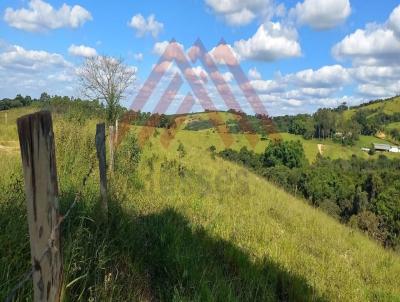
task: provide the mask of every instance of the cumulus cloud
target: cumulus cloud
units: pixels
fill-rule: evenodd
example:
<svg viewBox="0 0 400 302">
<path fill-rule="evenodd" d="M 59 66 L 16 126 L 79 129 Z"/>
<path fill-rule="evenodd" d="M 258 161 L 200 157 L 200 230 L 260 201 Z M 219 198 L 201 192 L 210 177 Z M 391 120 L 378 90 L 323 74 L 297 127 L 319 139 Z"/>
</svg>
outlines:
<svg viewBox="0 0 400 302">
<path fill-rule="evenodd" d="M 212 11 L 219 16 L 220 16 L 230 25 L 239 26 L 248 24 L 258 17 L 262 18 L 264 21 L 269 20 L 276 14 L 280 15 L 284 9 L 283 5 L 276 6 L 273 0 L 226 0 L 222 1 L 218 0 L 206 0 L 205 2 Z"/>
<path fill-rule="evenodd" d="M 299 57 L 301 54 L 301 47 L 297 40 L 298 38 L 297 31 L 293 28 L 286 27 L 278 22 L 267 22 L 259 27 L 256 33 L 252 37 L 247 40 L 240 40 L 234 43 L 234 48 L 242 60 L 243 59 L 249 59 L 263 61 L 273 61 L 278 59 L 294 57 Z"/>
<path fill-rule="evenodd" d="M 329 107 L 336 106 L 344 100 L 340 95 L 345 87 L 353 83 L 352 77 L 349 70 L 340 65 L 333 65 L 331 66 L 324 66 L 315 70 L 311 69 L 301 70 L 297 72 L 284 75 L 279 73 L 275 75 L 274 79 L 264 80 L 265 79 L 252 80 L 250 83 L 257 92 L 260 98 L 270 113 L 279 114 L 290 114 L 302 112 L 313 112 L 319 107 Z"/>
<path fill-rule="evenodd" d="M 358 91 L 364 96 L 376 98 L 384 98 L 391 97 L 395 95 L 398 95 L 400 91 L 400 81 L 396 81 L 388 85 L 382 85 L 369 83 L 365 84 L 362 84 L 358 85 Z"/>
<path fill-rule="evenodd" d="M 300 24 L 304 24 L 308 25 L 317 30 L 323 30 L 332 28 L 344 22 L 351 13 L 351 8 L 349 0 L 304 0 L 305 2 L 299 3 L 290 11 L 289 15 L 293 17 Z"/>
<path fill-rule="evenodd" d="M 11 26 L 22 30 L 34 32 L 62 28 L 64 27 L 75 28 L 82 26 L 87 21 L 92 20 L 92 17 L 89 11 L 79 5 L 75 5 L 72 7 L 64 3 L 58 10 L 53 8 L 51 5 L 41 0 L 31 0 L 28 4 L 28 8 L 15 9 L 11 8 L 6 8 L 3 20 Z"/>
<path fill-rule="evenodd" d="M 163 41 L 161 42 L 156 42 L 153 47 L 153 53 L 157 55 L 162 55 L 165 51 L 170 42 L 168 41 Z"/>
<path fill-rule="evenodd" d="M 367 24 L 364 29 L 358 29 L 354 32 L 348 35 L 341 41 L 334 46 L 332 50 L 333 55 L 339 60 L 350 59 L 354 65 L 358 66 L 362 65 L 379 66 L 385 66 L 400 65 L 399 55 L 400 57 L 400 37 L 398 36 L 400 27 L 400 5 L 394 9 L 389 18 L 388 21 L 383 24 Z"/>
<path fill-rule="evenodd" d="M 165 59 L 169 59 L 170 56 L 177 57 L 179 53 L 175 53 L 175 51 L 181 51 L 182 53 L 185 51 L 183 45 L 177 42 L 161 41 L 163 42 L 157 42 L 154 44 L 152 52 L 157 55 L 160 56 L 164 55 Z M 165 52 L 170 44 L 172 45 L 168 48 L 168 53 L 165 53 Z"/>
<path fill-rule="evenodd" d="M 255 90 L 259 93 L 263 94 L 277 92 L 283 92 L 286 88 L 286 83 L 282 82 L 283 81 L 271 80 L 264 80 L 258 79 L 260 80 L 254 80 L 250 81 L 250 83 Z"/>
<path fill-rule="evenodd" d="M 68 49 L 68 51 L 71 55 L 75 56 L 84 57 L 92 57 L 97 55 L 97 51 L 94 48 L 83 45 L 76 45 L 72 44 Z"/>
<path fill-rule="evenodd" d="M 222 43 L 217 46 L 213 48 L 209 51 L 209 54 L 214 62 L 214 63 L 219 64 L 234 65 L 238 65 L 240 61 L 240 57 L 236 51 L 231 45 Z"/>
<path fill-rule="evenodd" d="M 357 89 L 359 94 L 370 98 L 375 97 L 383 97 L 381 98 L 389 97 L 400 94 L 400 66 L 358 66 L 349 69 L 349 71 L 352 76 L 358 83 Z"/>
<path fill-rule="evenodd" d="M 349 73 L 345 68 L 340 65 L 333 65 L 331 66 L 324 66 L 317 70 L 308 69 L 300 71 L 296 73 L 287 75 L 285 78 L 288 82 L 301 87 L 316 88 L 323 88 L 336 87 L 344 85 L 349 83 L 350 79 Z"/>
<path fill-rule="evenodd" d="M 307 87 L 305 88 L 295 89 L 288 92 L 287 95 L 288 97 L 293 98 L 305 100 L 310 99 L 320 99 L 327 98 L 331 96 L 339 90 L 336 88 L 313 88 Z"/>
<path fill-rule="evenodd" d="M 154 14 L 152 14 L 145 19 L 141 14 L 138 14 L 133 16 L 128 24 L 128 25 L 136 30 L 136 35 L 139 37 L 143 37 L 148 34 L 151 34 L 155 39 L 163 29 L 164 25 L 156 20 Z"/>
<path fill-rule="evenodd" d="M 18 93 L 32 95 L 32 96 L 39 95 L 43 90 L 53 94 L 70 95 L 74 92 L 70 88 L 74 86 L 75 72 L 75 66 L 64 59 L 62 55 L 41 50 L 32 50 L 26 49 L 18 45 L 11 45 L 4 43 L 0 48 L 0 89 L 4 96 L 14 96 Z"/>
<path fill-rule="evenodd" d="M 350 68 L 349 71 L 353 78 L 360 82 L 367 83 L 379 83 L 384 84 L 393 81 L 400 80 L 400 66 L 357 66 L 359 67 Z"/>
<path fill-rule="evenodd" d="M 389 26 L 394 32 L 397 36 L 399 39 L 400 37 L 400 5 L 394 9 L 389 18 Z"/>
<path fill-rule="evenodd" d="M 395 36 L 394 32 L 388 28 L 382 27 L 371 26 L 366 29 L 358 29 L 353 33 L 345 37 L 342 41 L 335 45 L 332 51 L 335 57 L 340 60 L 341 59 L 350 58 L 355 65 L 376 65 L 399 64 L 400 46 L 400 41 Z"/>
<path fill-rule="evenodd" d="M 368 97 L 389 97 L 400 93 L 400 39 L 399 35 L 400 23 L 400 5 L 393 10 L 386 22 L 382 24 L 367 24 L 364 29 L 358 29 L 354 32 L 348 35 L 331 49 L 333 54 L 338 60 L 344 60 L 349 59 L 352 63 L 353 67 L 349 68 L 349 72 L 353 79 L 358 82 L 357 89 L 360 95 Z"/>
<path fill-rule="evenodd" d="M 51 53 L 41 50 L 27 50 L 20 46 L 16 45 L 7 46 L 4 51 L 0 53 L 0 67 L 3 69 L 7 69 L 13 71 L 21 71 L 38 72 L 44 69 L 60 67 L 66 67 L 70 65 L 63 57 L 62 55 L 55 53 Z"/>
<path fill-rule="evenodd" d="M 261 75 L 258 71 L 256 67 L 251 68 L 248 72 L 248 75 L 250 79 L 255 80 L 259 80 L 261 79 Z"/>
</svg>

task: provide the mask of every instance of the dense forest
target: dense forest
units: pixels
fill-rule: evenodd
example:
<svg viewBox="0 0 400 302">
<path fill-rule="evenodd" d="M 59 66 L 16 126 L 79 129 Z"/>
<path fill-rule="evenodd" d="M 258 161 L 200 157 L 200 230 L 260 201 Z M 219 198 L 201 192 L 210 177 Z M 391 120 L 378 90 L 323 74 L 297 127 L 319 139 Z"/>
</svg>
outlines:
<svg viewBox="0 0 400 302">
<path fill-rule="evenodd" d="M 257 154 L 244 147 L 239 151 L 227 149 L 217 153 L 222 158 L 242 164 L 262 176 L 282 187 L 287 191 L 297 196 L 301 196 L 311 204 L 320 208 L 327 213 L 341 221 L 364 231 L 384 245 L 400 251 L 400 159 L 389 159 L 381 154 L 377 160 L 365 160 L 354 156 L 349 160 L 339 159 L 333 160 L 319 156 L 314 164 L 308 164 L 304 154 L 303 145 L 299 142 L 274 141 L 267 146 L 263 154 Z"/>
</svg>

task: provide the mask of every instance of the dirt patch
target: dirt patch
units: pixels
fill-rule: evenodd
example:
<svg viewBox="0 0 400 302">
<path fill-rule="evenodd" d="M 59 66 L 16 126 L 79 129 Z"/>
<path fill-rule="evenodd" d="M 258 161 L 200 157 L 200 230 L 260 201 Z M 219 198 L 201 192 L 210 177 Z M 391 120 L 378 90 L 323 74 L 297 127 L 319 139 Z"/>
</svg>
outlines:
<svg viewBox="0 0 400 302">
<path fill-rule="evenodd" d="M 385 139 L 386 137 L 385 133 L 380 131 L 376 133 L 376 137 L 381 139 Z"/>
<path fill-rule="evenodd" d="M 324 155 L 323 154 L 325 148 L 325 145 L 321 144 L 318 144 L 318 150 L 320 155 Z"/>
</svg>

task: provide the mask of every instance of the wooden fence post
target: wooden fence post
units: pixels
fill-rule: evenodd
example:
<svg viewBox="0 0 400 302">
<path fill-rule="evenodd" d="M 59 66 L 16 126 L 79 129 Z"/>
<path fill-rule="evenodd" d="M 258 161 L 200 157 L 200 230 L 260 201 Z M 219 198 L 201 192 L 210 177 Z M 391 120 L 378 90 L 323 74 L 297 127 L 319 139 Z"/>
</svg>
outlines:
<svg viewBox="0 0 400 302">
<path fill-rule="evenodd" d="M 106 161 L 106 156 L 105 133 L 105 123 L 100 123 L 102 124 L 97 124 L 96 129 L 96 138 L 95 136 L 97 155 L 99 164 L 100 182 L 101 205 L 104 213 L 107 214 L 108 210 L 107 195 L 107 184 Z"/>
<path fill-rule="evenodd" d="M 109 129 L 109 136 L 110 154 L 110 165 L 109 167 L 112 174 L 114 170 L 114 156 L 115 138 L 115 130 L 114 126 L 110 126 Z"/>
<path fill-rule="evenodd" d="M 118 141 L 119 125 L 119 123 L 118 118 L 117 120 L 116 118 L 115 125 L 115 137 L 114 139 L 116 144 Z"/>
<path fill-rule="evenodd" d="M 54 139 L 51 115 L 48 111 L 43 111 L 24 116 L 17 120 L 19 138 L 25 184 L 31 253 L 33 272 L 34 301 L 60 301 L 63 275 L 63 269 L 60 239 L 60 232 L 58 226 L 59 219 L 58 188 Z"/>
</svg>

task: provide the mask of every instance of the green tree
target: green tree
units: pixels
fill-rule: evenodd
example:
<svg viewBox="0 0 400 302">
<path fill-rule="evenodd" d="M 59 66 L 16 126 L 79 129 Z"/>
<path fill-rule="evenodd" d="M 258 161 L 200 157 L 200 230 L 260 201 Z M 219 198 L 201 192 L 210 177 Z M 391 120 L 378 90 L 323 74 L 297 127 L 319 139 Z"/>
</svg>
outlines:
<svg viewBox="0 0 400 302">
<path fill-rule="evenodd" d="M 263 165 L 266 167 L 272 167 L 278 165 L 283 165 L 292 168 L 300 167 L 304 166 L 307 161 L 305 155 L 303 147 L 300 141 L 284 141 L 279 140 L 271 142 L 265 150 L 263 157 Z"/>
<path fill-rule="evenodd" d="M 331 110 L 323 108 L 324 109 L 319 109 L 314 115 L 315 129 L 316 131 L 315 136 L 319 138 L 319 139 L 323 138 L 324 139 L 328 137 L 331 137 L 336 131 L 336 124 L 337 114 Z"/>
</svg>

